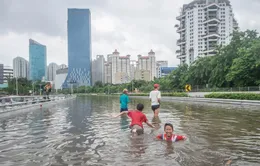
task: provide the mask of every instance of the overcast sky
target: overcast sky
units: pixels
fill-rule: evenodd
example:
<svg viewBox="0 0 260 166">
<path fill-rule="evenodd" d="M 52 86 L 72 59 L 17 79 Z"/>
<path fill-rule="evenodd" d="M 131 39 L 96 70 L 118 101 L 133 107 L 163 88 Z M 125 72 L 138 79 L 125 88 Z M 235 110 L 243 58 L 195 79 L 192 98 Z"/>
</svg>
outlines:
<svg viewBox="0 0 260 166">
<path fill-rule="evenodd" d="M 29 59 L 29 37 L 47 46 L 47 63 L 54 62 L 58 64 L 67 64 L 67 8 L 90 8 L 92 16 L 92 57 L 94 58 L 97 54 L 102 55 L 106 55 L 112 53 L 117 48 L 121 55 L 131 54 L 131 59 L 136 59 L 138 54 L 147 55 L 151 48 L 155 51 L 157 60 L 168 60 L 170 66 L 175 66 L 179 64 L 179 60 L 176 57 L 175 52 L 177 48 L 176 41 L 179 37 L 174 26 L 178 22 L 176 19 L 183 4 L 191 2 L 191 0 L 97 0 L 0 0 L 0 63 L 7 65 L 12 65 L 12 59 L 19 56 Z M 260 32 L 260 23 L 259 19 L 260 13 L 260 0 L 231 0 L 236 18 L 237 19 L 241 30 L 250 29 L 256 29 Z"/>
</svg>

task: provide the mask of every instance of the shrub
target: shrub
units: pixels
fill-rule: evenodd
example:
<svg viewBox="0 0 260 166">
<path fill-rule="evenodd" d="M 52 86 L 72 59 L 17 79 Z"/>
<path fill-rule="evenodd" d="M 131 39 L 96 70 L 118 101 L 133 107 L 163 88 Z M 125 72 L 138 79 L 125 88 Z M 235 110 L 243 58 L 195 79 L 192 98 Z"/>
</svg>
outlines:
<svg viewBox="0 0 260 166">
<path fill-rule="evenodd" d="M 228 99 L 232 99 L 247 100 L 260 100 L 260 94 L 254 93 L 212 93 L 204 96 L 206 97 L 204 98 L 215 98 Z"/>
<path fill-rule="evenodd" d="M 188 94 L 186 93 L 163 93 L 160 95 L 164 96 L 179 97 L 188 97 Z M 129 96 L 149 96 L 149 93 L 137 93 L 135 94 L 129 94 Z"/>
</svg>

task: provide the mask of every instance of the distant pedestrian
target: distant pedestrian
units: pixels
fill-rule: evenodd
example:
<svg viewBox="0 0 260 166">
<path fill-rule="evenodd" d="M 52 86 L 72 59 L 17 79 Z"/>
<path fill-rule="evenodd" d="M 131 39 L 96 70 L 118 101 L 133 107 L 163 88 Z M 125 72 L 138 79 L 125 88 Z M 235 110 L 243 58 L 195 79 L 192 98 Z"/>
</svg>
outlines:
<svg viewBox="0 0 260 166">
<path fill-rule="evenodd" d="M 128 90 L 126 89 L 124 89 L 123 92 L 123 94 L 121 94 L 120 99 L 120 112 L 127 111 L 128 111 L 128 103 L 130 102 L 128 94 Z"/>
<path fill-rule="evenodd" d="M 159 90 L 159 84 L 154 84 L 154 90 L 150 92 L 149 99 L 150 97 L 151 105 L 151 109 L 153 110 L 154 114 L 154 116 L 158 116 L 159 112 L 160 105 L 161 99 L 161 92 Z"/>
</svg>

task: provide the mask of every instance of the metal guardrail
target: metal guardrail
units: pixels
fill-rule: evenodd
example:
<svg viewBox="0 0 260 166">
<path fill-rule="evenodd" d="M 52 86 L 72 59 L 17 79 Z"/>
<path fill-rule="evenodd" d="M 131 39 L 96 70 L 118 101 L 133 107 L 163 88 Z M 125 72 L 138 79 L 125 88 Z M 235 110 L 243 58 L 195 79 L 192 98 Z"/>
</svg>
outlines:
<svg viewBox="0 0 260 166">
<path fill-rule="evenodd" d="M 9 96 L 1 97 L 0 100 L 0 113 L 8 112 L 17 109 L 24 109 L 30 107 L 36 106 L 42 103 L 58 101 L 63 100 L 67 98 L 76 97 L 73 95 L 58 95 L 56 96 L 48 96 L 50 97 L 44 96 Z"/>
</svg>

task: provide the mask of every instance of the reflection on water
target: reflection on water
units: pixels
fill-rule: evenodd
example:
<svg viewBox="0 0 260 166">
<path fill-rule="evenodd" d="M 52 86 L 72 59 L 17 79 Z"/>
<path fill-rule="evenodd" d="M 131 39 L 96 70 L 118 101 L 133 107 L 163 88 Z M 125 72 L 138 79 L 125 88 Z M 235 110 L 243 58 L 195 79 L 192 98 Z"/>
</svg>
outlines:
<svg viewBox="0 0 260 166">
<path fill-rule="evenodd" d="M 243 108 L 239 109 L 233 107 L 203 106 L 203 105 L 180 103 L 162 103 L 161 111 L 159 117 L 153 117 L 153 113 L 150 109 L 150 104 L 148 100 L 132 99 L 129 108 L 135 108 L 135 104 L 140 102 L 145 104 L 145 108 L 144 112 L 149 120 L 156 126 L 156 130 L 152 129 L 145 125 L 145 133 L 140 136 L 132 136 L 129 129 L 130 120 L 126 115 L 119 118 L 111 118 L 111 113 L 119 113 L 119 107 L 118 98 L 104 97 L 95 96 L 93 97 L 82 97 L 57 105 L 50 109 L 40 109 L 7 118 L 0 118 L 0 165 L 12 166 L 21 165 L 62 165 L 66 166 L 73 165 L 143 165 L 190 165 L 194 166 L 209 165 L 225 165 L 228 161 L 233 165 L 259 165 L 260 151 L 260 143 L 259 139 L 260 135 L 260 115 L 259 108 L 255 110 L 247 109 Z M 176 134 L 186 135 L 189 139 L 184 142 L 171 143 L 155 140 L 156 135 L 163 133 L 163 124 L 170 121 L 174 126 Z"/>
</svg>

